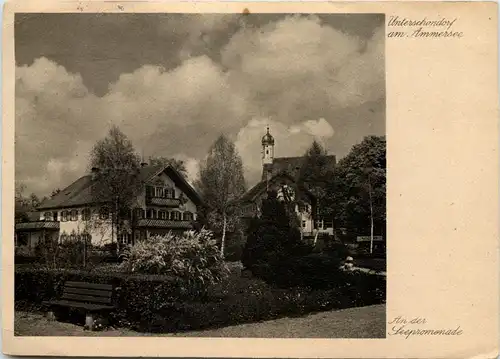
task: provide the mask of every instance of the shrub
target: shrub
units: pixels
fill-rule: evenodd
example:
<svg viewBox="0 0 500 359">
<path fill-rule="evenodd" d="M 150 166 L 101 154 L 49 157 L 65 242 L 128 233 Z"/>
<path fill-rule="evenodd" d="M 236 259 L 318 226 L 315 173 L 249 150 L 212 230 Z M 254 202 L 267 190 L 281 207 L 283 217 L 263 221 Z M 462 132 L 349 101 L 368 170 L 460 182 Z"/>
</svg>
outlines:
<svg viewBox="0 0 500 359">
<path fill-rule="evenodd" d="M 258 275 L 263 278 L 268 282 L 281 287 L 307 287 L 315 289 L 322 289 L 335 287 L 341 285 L 346 279 L 344 273 L 339 268 L 341 264 L 341 260 L 335 256 L 330 256 L 323 254 L 310 254 L 310 255 L 299 257 L 293 257 L 286 259 L 273 261 L 262 265 L 258 268 Z"/>
<path fill-rule="evenodd" d="M 352 254 L 352 251 L 344 244 L 340 242 L 334 241 L 327 241 L 324 250 L 324 252 L 331 256 L 334 256 L 342 260 L 345 260 L 348 256 Z"/>
<path fill-rule="evenodd" d="M 207 293 L 202 296 L 188 290 L 178 278 L 158 275 L 138 275 L 100 270 L 88 271 L 15 268 L 15 295 L 16 309 L 33 310 L 40 309 L 41 301 L 58 298 L 62 294 L 64 282 L 70 280 L 112 284 L 117 288 L 115 302 L 117 309 L 111 317 L 111 324 L 130 327 L 136 330 L 154 332 L 164 332 L 210 328 L 271 319 L 283 316 L 300 315 L 312 312 L 373 304 L 383 302 L 385 298 L 385 278 L 356 272 L 346 274 L 346 281 L 334 288 L 326 289 L 313 289 L 303 288 L 283 289 L 271 287 L 262 280 L 243 278 L 233 275 L 224 281 L 207 287 Z"/>
<path fill-rule="evenodd" d="M 242 258 L 242 262 L 245 267 L 253 271 L 265 263 L 303 254 L 311 250 L 302 241 L 299 229 L 292 225 L 293 221 L 290 218 L 284 204 L 275 198 L 271 197 L 263 201 L 261 217 L 252 219 L 247 230 L 247 239 Z"/>
<path fill-rule="evenodd" d="M 90 256 L 92 249 L 91 243 L 85 243 L 79 239 L 69 239 L 59 243 L 57 239 L 45 238 L 44 240 L 38 242 L 35 248 L 35 256 L 38 258 L 37 263 L 50 268 L 80 268 L 85 267 L 90 264 Z"/>
<path fill-rule="evenodd" d="M 122 267 L 127 271 L 133 273 L 160 274 L 169 275 L 183 280 L 187 285 L 204 286 L 221 281 L 229 272 L 217 247 L 210 231 L 202 230 L 199 232 L 189 231 L 178 237 L 171 234 L 153 237 L 147 241 L 142 241 L 131 247 L 125 257 Z"/>
</svg>

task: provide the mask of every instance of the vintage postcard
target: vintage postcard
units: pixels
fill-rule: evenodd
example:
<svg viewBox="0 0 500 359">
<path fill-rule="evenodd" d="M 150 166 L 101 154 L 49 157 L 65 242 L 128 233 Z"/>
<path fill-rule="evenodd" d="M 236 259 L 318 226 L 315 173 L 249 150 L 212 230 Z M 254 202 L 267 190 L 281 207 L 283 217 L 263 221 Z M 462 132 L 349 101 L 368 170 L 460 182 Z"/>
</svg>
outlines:
<svg viewBox="0 0 500 359">
<path fill-rule="evenodd" d="M 498 283 L 499 175 L 497 3 L 490 2 L 251 2 L 15 1 L 5 4 L 3 34 L 2 325 L 5 354 L 37 356 L 363 358 L 495 358 L 498 354 Z"/>
</svg>

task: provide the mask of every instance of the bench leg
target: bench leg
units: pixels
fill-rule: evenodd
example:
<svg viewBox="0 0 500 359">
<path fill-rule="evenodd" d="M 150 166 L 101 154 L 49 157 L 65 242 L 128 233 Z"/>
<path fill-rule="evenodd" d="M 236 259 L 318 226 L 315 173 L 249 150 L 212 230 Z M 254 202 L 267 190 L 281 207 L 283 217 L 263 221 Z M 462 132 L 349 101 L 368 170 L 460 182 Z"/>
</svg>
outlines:
<svg viewBox="0 0 500 359">
<path fill-rule="evenodd" d="M 54 321 L 56 320 L 56 316 L 54 311 L 52 309 L 50 310 L 46 313 L 46 318 L 50 321 Z"/>
<path fill-rule="evenodd" d="M 85 321 L 85 325 L 84 329 L 86 329 L 92 331 L 94 328 L 94 319 L 93 314 L 87 312 Z"/>
</svg>

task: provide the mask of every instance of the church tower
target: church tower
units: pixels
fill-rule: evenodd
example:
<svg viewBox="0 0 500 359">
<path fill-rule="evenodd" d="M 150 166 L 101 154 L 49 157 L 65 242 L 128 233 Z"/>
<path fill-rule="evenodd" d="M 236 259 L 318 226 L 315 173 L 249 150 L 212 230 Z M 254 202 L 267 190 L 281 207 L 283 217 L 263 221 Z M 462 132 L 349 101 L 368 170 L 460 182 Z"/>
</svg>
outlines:
<svg viewBox="0 0 500 359">
<path fill-rule="evenodd" d="M 262 138 L 262 157 L 263 171 L 262 180 L 269 180 L 272 172 L 272 168 L 274 157 L 274 140 L 273 136 L 269 132 L 269 127 L 267 127 L 267 132 Z"/>
</svg>

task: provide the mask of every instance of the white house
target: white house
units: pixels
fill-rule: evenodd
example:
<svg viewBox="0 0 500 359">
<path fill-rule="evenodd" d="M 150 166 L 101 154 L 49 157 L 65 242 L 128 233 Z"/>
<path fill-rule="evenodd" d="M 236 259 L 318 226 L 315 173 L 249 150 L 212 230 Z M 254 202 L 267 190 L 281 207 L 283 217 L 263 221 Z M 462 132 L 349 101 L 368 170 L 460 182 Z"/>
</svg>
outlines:
<svg viewBox="0 0 500 359">
<path fill-rule="evenodd" d="M 197 218 L 197 214 L 201 199 L 199 195 L 180 173 L 170 166 L 150 166 L 142 164 L 139 176 L 142 186 L 141 192 L 136 199 L 129 217 L 119 229 L 112 222 L 109 204 L 103 203 L 97 203 L 92 193 L 99 169 L 93 169 L 91 173 L 80 178 L 51 198 L 43 202 L 39 207 L 39 220 L 34 222 L 16 223 L 16 243 L 32 248 L 36 246 L 37 242 L 45 238 L 58 239 L 62 241 L 73 238 L 87 239 L 94 245 L 101 245 L 112 242 L 117 242 L 123 244 L 130 244 L 140 240 L 144 240 L 155 234 L 163 234 L 170 231 L 181 232 L 193 228 L 193 223 Z"/>
</svg>

